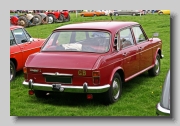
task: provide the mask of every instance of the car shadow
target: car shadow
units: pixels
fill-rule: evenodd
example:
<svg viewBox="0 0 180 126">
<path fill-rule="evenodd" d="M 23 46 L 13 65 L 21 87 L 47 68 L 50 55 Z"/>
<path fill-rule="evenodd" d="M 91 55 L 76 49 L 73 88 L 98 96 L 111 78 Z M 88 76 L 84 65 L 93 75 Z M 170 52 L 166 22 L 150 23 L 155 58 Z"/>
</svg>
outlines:
<svg viewBox="0 0 180 126">
<path fill-rule="evenodd" d="M 35 103 L 39 104 L 39 103 L 55 105 L 60 106 L 82 106 L 93 105 L 97 106 L 101 105 L 105 106 L 110 105 L 105 103 L 104 103 L 102 99 L 101 100 L 101 96 L 97 94 L 93 94 L 93 99 L 87 99 L 87 94 L 81 93 L 58 93 L 55 92 L 51 93 L 43 98 L 37 98 L 33 95 L 34 96 L 29 96 L 32 98 L 28 99 L 27 98 L 28 102 Z M 122 92 L 122 96 L 124 97 L 130 92 L 137 89 L 140 86 L 145 83 L 146 83 L 147 79 L 139 79 L 142 78 L 149 78 L 149 76 L 147 72 L 145 72 L 135 78 L 132 79 L 125 83 L 123 83 L 122 87 L 123 91 Z M 120 97 L 119 101 L 121 99 Z"/>
</svg>

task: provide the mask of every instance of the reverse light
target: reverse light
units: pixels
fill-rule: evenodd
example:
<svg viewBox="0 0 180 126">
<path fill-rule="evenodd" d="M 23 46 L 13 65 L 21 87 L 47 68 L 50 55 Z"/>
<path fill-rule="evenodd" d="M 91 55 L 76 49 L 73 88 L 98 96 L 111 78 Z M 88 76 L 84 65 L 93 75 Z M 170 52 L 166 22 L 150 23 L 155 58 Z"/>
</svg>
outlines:
<svg viewBox="0 0 180 126">
<path fill-rule="evenodd" d="M 92 75 L 93 79 L 93 82 L 95 85 L 100 84 L 100 72 L 98 71 L 93 71 Z"/>
</svg>

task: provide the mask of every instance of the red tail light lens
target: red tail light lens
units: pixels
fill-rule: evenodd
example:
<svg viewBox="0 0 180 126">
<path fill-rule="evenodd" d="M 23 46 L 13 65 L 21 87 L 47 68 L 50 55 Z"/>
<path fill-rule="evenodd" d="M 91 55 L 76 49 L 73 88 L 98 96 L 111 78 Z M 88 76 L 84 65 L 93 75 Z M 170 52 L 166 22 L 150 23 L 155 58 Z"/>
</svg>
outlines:
<svg viewBox="0 0 180 126">
<path fill-rule="evenodd" d="M 92 75 L 93 79 L 93 82 L 95 85 L 100 84 L 100 72 L 98 71 L 93 71 Z"/>
<path fill-rule="evenodd" d="M 27 68 L 25 66 L 23 69 L 24 74 L 27 74 Z"/>
</svg>

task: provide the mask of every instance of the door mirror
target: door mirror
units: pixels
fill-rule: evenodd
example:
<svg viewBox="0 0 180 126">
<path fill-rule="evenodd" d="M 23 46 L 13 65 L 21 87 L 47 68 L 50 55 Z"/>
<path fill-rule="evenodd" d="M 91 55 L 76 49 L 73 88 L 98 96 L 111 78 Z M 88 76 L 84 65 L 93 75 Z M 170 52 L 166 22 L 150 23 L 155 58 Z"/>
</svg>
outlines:
<svg viewBox="0 0 180 126">
<path fill-rule="evenodd" d="M 34 41 L 34 39 L 32 38 L 30 38 L 30 42 Z"/>
<path fill-rule="evenodd" d="M 158 37 L 159 35 L 159 33 L 153 33 L 153 37 Z"/>
</svg>

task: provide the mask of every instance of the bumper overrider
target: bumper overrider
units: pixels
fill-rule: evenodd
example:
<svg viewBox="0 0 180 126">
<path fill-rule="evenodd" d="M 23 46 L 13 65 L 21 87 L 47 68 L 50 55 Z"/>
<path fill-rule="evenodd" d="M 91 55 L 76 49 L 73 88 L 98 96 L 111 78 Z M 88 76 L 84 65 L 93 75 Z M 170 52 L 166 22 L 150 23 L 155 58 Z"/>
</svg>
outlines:
<svg viewBox="0 0 180 126">
<path fill-rule="evenodd" d="M 156 106 L 156 114 L 159 116 L 170 116 L 170 110 L 167 109 L 162 107 L 159 102 Z"/>
<path fill-rule="evenodd" d="M 28 88 L 32 90 L 36 90 L 49 91 L 56 91 L 63 92 L 78 93 L 102 93 L 108 91 L 108 90 L 110 87 L 110 85 L 108 84 L 101 86 L 88 86 L 88 83 L 84 82 L 83 85 L 84 86 L 75 86 L 69 85 L 65 84 L 67 85 L 57 84 L 46 84 L 38 83 L 34 83 L 32 79 L 30 79 L 29 82 L 24 81 L 23 84 L 26 88 Z"/>
</svg>

